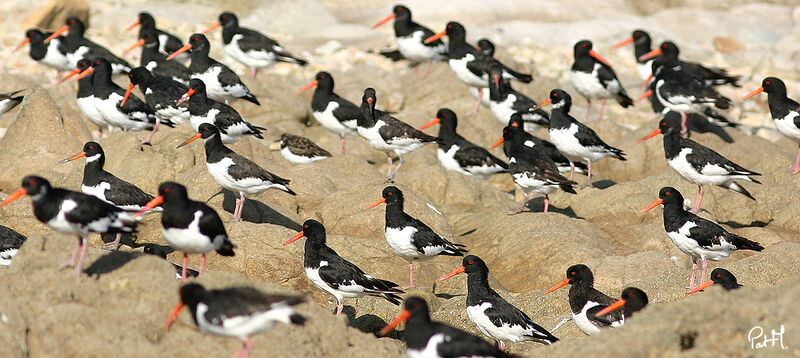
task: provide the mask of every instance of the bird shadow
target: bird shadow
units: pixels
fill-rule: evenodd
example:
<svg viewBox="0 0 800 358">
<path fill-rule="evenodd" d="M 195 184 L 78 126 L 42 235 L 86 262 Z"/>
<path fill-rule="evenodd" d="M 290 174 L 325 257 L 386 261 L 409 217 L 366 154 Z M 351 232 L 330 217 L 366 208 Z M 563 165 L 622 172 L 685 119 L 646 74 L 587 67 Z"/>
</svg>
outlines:
<svg viewBox="0 0 800 358">
<path fill-rule="evenodd" d="M 356 317 L 356 312 L 354 307 L 347 305 L 345 305 L 342 312 L 348 318 L 348 326 L 355 328 L 364 333 L 372 333 L 377 335 L 382 328 L 386 326 L 387 322 L 377 315 L 371 314 L 366 314 Z"/>
<path fill-rule="evenodd" d="M 242 220 L 253 223 L 265 223 L 282 226 L 297 231 L 302 230 L 302 226 L 298 223 L 287 217 L 263 203 L 252 199 L 246 199 L 242 211 Z M 237 194 L 224 188 L 221 192 L 223 195 L 223 201 L 222 205 L 224 210 L 232 214 L 234 210 Z M 219 194 L 217 192 L 212 198 Z"/>
<path fill-rule="evenodd" d="M 100 276 L 114 271 L 120 268 L 132 260 L 141 256 L 142 254 L 138 252 L 114 251 L 100 257 L 84 270 L 84 273 L 90 276 L 96 275 L 95 279 L 99 279 Z"/>
<path fill-rule="evenodd" d="M 473 229 L 467 230 L 467 231 L 457 236 L 461 237 L 466 236 L 467 236 L 477 231 L 479 229 L 475 228 Z"/>
<path fill-rule="evenodd" d="M 124 245 L 128 246 L 132 248 L 137 248 L 143 245 L 136 243 L 137 237 L 136 233 L 123 233 L 121 237 L 119 245 L 121 246 Z M 116 233 L 101 233 L 101 239 L 105 244 L 113 242 L 116 238 Z"/>
<path fill-rule="evenodd" d="M 592 183 L 593 187 L 602 190 L 606 189 L 617 184 L 617 183 L 611 180 L 605 179 L 597 181 L 596 181 Z"/>
<path fill-rule="evenodd" d="M 526 206 L 527 212 L 544 212 L 544 197 L 538 197 L 530 200 Z M 585 219 L 577 215 L 571 207 L 559 208 L 551 204 L 550 204 L 548 208 L 548 212 L 558 213 L 572 218 L 579 219 Z"/>
</svg>

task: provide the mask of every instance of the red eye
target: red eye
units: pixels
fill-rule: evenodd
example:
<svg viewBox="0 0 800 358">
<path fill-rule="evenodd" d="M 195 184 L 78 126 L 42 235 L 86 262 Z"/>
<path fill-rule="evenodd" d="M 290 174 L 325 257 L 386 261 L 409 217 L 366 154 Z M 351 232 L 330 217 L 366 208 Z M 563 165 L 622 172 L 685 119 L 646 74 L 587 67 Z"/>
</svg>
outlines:
<svg viewBox="0 0 800 358">
<path fill-rule="evenodd" d="M 577 272 L 573 271 L 569 273 L 572 275 L 570 276 L 574 276 L 577 274 L 575 273 Z"/>
<path fill-rule="evenodd" d="M 666 194 L 664 195 L 668 196 L 672 193 L 668 191 L 664 193 Z"/>
<path fill-rule="evenodd" d="M 165 188 L 164 191 L 166 193 L 170 193 L 171 191 L 171 189 L 169 188 Z"/>
<path fill-rule="evenodd" d="M 559 94 L 555 93 L 554 92 L 553 97 L 558 97 L 558 95 Z"/>
<path fill-rule="evenodd" d="M 88 148 L 92 150 L 95 148 L 92 146 L 91 146 Z"/>
<path fill-rule="evenodd" d="M 34 180 L 30 180 L 29 182 L 28 180 L 28 186 L 32 186 L 35 185 L 35 181 Z"/>
<path fill-rule="evenodd" d="M 390 193 L 386 194 L 390 196 L 393 195 L 393 192 L 389 192 Z"/>
<path fill-rule="evenodd" d="M 474 264 L 474 260 L 468 260 L 468 264 Z"/>
<path fill-rule="evenodd" d="M 770 81 L 765 81 L 765 85 L 770 85 Z"/>
<path fill-rule="evenodd" d="M 513 123 L 512 124 L 513 127 L 518 127 L 519 125 L 519 124 L 515 122 Z"/>
<path fill-rule="evenodd" d="M 304 228 L 308 228 L 308 225 L 304 225 Z"/>
<path fill-rule="evenodd" d="M 588 44 L 583 44 L 583 47 L 586 47 L 584 48 L 588 47 Z"/>
<path fill-rule="evenodd" d="M 448 25 L 447 28 L 450 29 L 452 28 L 452 25 Z"/>
<path fill-rule="evenodd" d="M 101 63 L 99 61 L 94 64 L 99 65 L 101 64 Z"/>
<path fill-rule="evenodd" d="M 716 277 L 717 278 L 721 278 L 721 274 L 717 274 Z"/>
<path fill-rule="evenodd" d="M 327 78 L 325 77 L 327 76 L 323 75 L 319 77 L 322 79 Z"/>
<path fill-rule="evenodd" d="M 662 127 L 663 126 L 666 126 L 666 122 L 661 122 Z"/>
</svg>

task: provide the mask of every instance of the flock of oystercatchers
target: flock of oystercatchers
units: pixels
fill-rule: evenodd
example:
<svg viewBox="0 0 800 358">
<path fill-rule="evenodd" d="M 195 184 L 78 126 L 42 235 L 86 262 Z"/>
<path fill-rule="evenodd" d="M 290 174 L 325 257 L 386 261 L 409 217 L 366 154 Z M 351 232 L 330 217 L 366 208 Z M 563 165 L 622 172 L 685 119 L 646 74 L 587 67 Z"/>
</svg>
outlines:
<svg viewBox="0 0 800 358">
<path fill-rule="evenodd" d="M 221 187 L 238 193 L 232 221 L 240 221 L 245 198 L 274 188 L 296 196 L 288 181 L 225 146 L 249 135 L 262 139 L 264 129 L 250 123 L 227 103 L 240 99 L 259 105 L 259 101 L 230 67 L 208 56 L 211 44 L 205 35 L 221 26 L 225 53 L 250 68 L 253 75 L 279 61 L 305 66 L 308 62 L 291 54 L 270 37 L 239 25 L 236 15 L 226 12 L 203 33 L 192 34 L 184 46 L 180 38 L 157 28 L 153 16 L 143 11 L 128 29 L 140 26 L 138 41 L 125 52 L 142 47 L 140 67 L 135 67 L 86 37 L 83 21 L 72 16 L 55 33 L 29 29 L 17 50 L 29 44 L 31 59 L 61 71 L 72 71 L 58 83 L 74 77 L 78 80 L 77 105 L 86 118 L 98 127 L 97 139 L 118 131 L 151 131 L 142 143 L 149 143 L 161 124 L 172 127 L 188 120 L 196 133 L 178 147 L 203 139 L 208 172 Z M 483 101 L 506 127 L 492 149 L 502 143 L 507 162 L 458 134 L 456 113 L 446 107 L 437 111 L 435 119 L 418 129 L 377 108 L 377 92 L 366 87 L 360 107 L 335 94 L 332 74 L 320 71 L 299 93 L 315 87 L 311 105 L 313 116 L 322 126 L 341 137 L 340 153 L 345 153 L 345 136 L 361 136 L 371 147 L 388 155 L 386 183 L 392 182 L 403 164 L 403 155 L 434 142 L 443 168 L 481 179 L 508 172 L 526 196 L 522 206 L 508 214 L 523 212 L 532 196 L 545 195 L 544 212 L 548 211 L 549 195 L 559 190 L 576 194 L 575 171 L 585 173 L 591 187 L 592 163 L 607 157 L 625 160 L 625 153 L 602 140 L 586 123 L 571 116 L 572 96 L 562 89 L 553 89 L 541 104 L 512 88 L 511 80 L 530 83 L 533 76 L 513 70 L 493 57 L 495 45 L 483 38 L 474 46 L 466 41 L 466 28 L 454 21 L 437 33 L 413 21 L 409 8 L 399 5 L 374 28 L 393 20 L 398 55 L 416 65 L 447 60 L 457 78 L 472 89 L 477 101 L 471 113 L 477 113 Z M 505 342 L 535 341 L 551 345 L 559 339 L 489 287 L 487 264 L 460 244 L 451 241 L 404 211 L 403 191 L 388 185 L 369 209 L 385 203 L 385 239 L 392 251 L 409 262 L 409 286 L 404 286 L 369 275 L 326 245 L 325 226 L 316 220 L 306 220 L 302 231 L 283 244 L 305 238 L 304 270 L 312 284 L 337 298 L 337 314 L 342 313 L 343 299 L 374 295 L 400 306 L 405 289 L 414 287 L 414 261 L 441 256 L 463 256 L 462 264 L 439 280 L 467 273 L 466 313 L 481 333 L 497 342 L 495 346 L 469 333 L 431 320 L 428 303 L 418 297 L 406 297 L 402 312 L 380 332 L 385 335 L 406 320 L 405 340 L 410 357 L 507 356 Z M 643 30 L 634 30 L 631 37 L 613 46 L 618 48 L 633 42 L 638 71 L 654 111 L 663 115 L 656 130 L 639 142 L 662 133 L 667 164 L 686 180 L 699 186 L 699 195 L 690 211 L 685 209 L 682 193 L 667 185 L 642 213 L 663 204 L 664 231 L 677 247 L 693 259 L 689 295 L 716 283 L 729 290 L 740 286 L 731 272 L 717 267 L 706 282 L 695 286 L 698 261 L 702 264 L 701 280 L 706 277 L 707 260 L 719 261 L 737 250 L 764 250 L 760 244 L 727 231 L 714 222 L 697 216 L 707 185 L 721 186 L 756 200 L 737 180 L 755 182 L 759 173 L 744 168 L 711 149 L 683 136 L 688 131 L 710 131 L 731 142 L 722 127 L 737 126 L 716 109 L 727 109 L 732 101 L 718 92 L 715 85 L 739 86 L 739 78 L 719 69 L 680 59 L 678 47 L 668 40 L 652 50 L 650 36 Z M 80 277 L 91 233 L 117 233 L 117 238 L 106 248 L 117 250 L 121 234 L 134 232 L 142 216 L 160 212 L 164 239 L 174 250 L 184 252 L 178 279 L 204 274 L 206 253 L 234 256 L 236 248 L 217 212 L 203 202 L 191 200 L 186 186 L 173 182 L 162 182 L 155 197 L 104 170 L 105 154 L 99 142 L 92 141 L 62 163 L 85 158 L 81 192 L 53 187 L 46 178 L 30 175 L 23 178 L 19 189 L 1 203 L 2 207 L 26 195 L 31 196 L 35 217 L 58 232 L 78 236 L 78 247 L 62 267 L 73 267 Z M 293 309 L 304 300 L 302 296 L 267 294 L 246 286 L 210 291 L 193 282 L 180 288 L 180 302 L 164 327 L 173 323 L 185 304 L 201 332 L 242 338 L 244 348 L 235 356 L 248 357 L 253 346 L 250 336 L 280 323 L 301 325 L 307 320 Z M 617 300 L 593 288 L 594 276 L 587 266 L 580 264 L 568 267 L 565 279 L 545 293 L 569 285 L 569 302 L 576 325 L 588 336 L 606 327 L 618 327 L 649 303 L 645 292 L 628 286 Z M 593 49 L 593 43 L 585 39 L 574 44 L 574 62 L 570 70 L 570 83 L 586 101 L 601 100 L 598 121 L 609 97 L 624 107 L 634 106 L 609 62 Z M 778 132 L 800 143 L 800 104 L 787 97 L 783 81 L 769 76 L 746 99 L 765 91 Z M 307 138 L 285 133 L 279 139 L 281 156 L 293 164 L 312 163 L 332 156 Z M 0 225 L 0 264 L 8 265 L 26 237 Z M 22 101 L 19 91 L 0 95 L 0 115 Z M 187 270 L 189 254 L 201 254 L 200 271 Z M 549 128 L 550 142 L 530 134 L 541 127 Z M 111 80 L 119 72 L 129 76 L 127 89 Z M 421 131 L 438 123 L 438 137 Z M 790 173 L 800 173 L 800 151 Z M 144 95 L 144 101 L 131 93 L 137 84 Z M 400 162 L 393 168 L 393 152 Z M 550 114 L 541 109 L 550 104 Z"/>
</svg>

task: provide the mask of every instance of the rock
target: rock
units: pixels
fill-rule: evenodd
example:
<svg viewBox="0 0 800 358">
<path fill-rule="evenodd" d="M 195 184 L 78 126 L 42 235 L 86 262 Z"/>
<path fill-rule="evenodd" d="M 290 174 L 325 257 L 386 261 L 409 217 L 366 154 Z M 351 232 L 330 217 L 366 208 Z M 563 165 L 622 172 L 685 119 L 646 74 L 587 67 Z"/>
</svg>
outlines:
<svg viewBox="0 0 800 358">
<path fill-rule="evenodd" d="M 66 19 L 70 17 L 77 17 L 85 24 L 87 28 L 90 26 L 89 19 L 89 5 L 87 1 L 83 0 L 52 0 L 32 13 L 31 13 L 24 22 L 24 28 L 34 27 L 43 29 L 56 30 L 62 27 L 66 23 Z"/>
<path fill-rule="evenodd" d="M 728 53 L 746 50 L 746 46 L 733 37 L 715 37 L 713 40 L 713 44 L 717 50 L 723 53 Z"/>
</svg>

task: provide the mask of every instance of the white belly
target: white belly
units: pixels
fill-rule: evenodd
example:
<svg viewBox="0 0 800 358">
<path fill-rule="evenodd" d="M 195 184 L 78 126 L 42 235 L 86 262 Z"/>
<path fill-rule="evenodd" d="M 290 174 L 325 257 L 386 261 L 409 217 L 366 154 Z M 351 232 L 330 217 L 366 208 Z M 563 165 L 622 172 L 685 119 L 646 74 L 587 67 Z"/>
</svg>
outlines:
<svg viewBox="0 0 800 358">
<path fill-rule="evenodd" d="M 527 173 L 516 173 L 512 175 L 514 182 L 522 188 L 525 193 L 529 195 L 533 193 L 540 194 L 544 194 L 548 195 L 557 191 L 558 185 L 541 180 L 534 177 Z"/>
<path fill-rule="evenodd" d="M 42 63 L 48 66 L 56 69 L 62 71 L 69 71 L 74 68 L 71 64 L 68 58 L 57 49 L 61 42 L 57 38 L 50 41 L 47 48 L 45 55 L 40 61 Z"/>
<path fill-rule="evenodd" d="M 490 105 L 490 93 L 488 89 L 489 88 L 484 88 L 482 97 L 481 98 L 481 105 L 489 107 Z M 471 95 L 477 99 L 479 94 L 479 87 L 468 87 L 468 89 Z M 504 123 L 504 125 L 506 124 L 508 123 Z"/>
<path fill-rule="evenodd" d="M 701 171 L 697 171 L 687 160 L 687 156 L 692 153 L 692 149 L 688 148 L 683 148 L 677 157 L 671 160 L 667 160 L 668 165 L 689 182 L 700 185 L 720 185 L 725 183 L 735 177 L 727 175 L 727 171 L 724 169 L 715 165 L 707 165 Z"/>
<path fill-rule="evenodd" d="M 96 107 L 94 98 L 95 97 L 91 96 L 86 97 L 77 99 L 77 104 L 80 110 L 84 115 L 88 119 L 96 125 L 100 127 L 104 127 L 108 126 L 108 125 L 100 114 Z"/>
<path fill-rule="evenodd" d="M 799 115 L 796 111 L 791 111 L 788 115 L 783 118 L 775 120 L 774 121 L 776 128 L 780 133 L 794 141 L 800 141 L 800 129 L 795 125 L 794 120 Z"/>
<path fill-rule="evenodd" d="M 489 106 L 493 114 L 497 120 L 501 122 L 504 126 L 507 125 L 510 118 L 516 112 L 513 108 L 513 104 L 517 99 L 516 95 L 509 94 L 505 100 L 501 102 L 497 102 L 491 101 Z"/>
<path fill-rule="evenodd" d="M 153 126 L 147 121 L 134 121 L 125 113 L 121 112 L 118 106 L 123 97 L 117 93 L 111 93 L 108 98 L 104 100 L 96 97 L 93 100 L 98 111 L 105 121 L 113 126 L 126 130 L 133 130 L 138 131 L 145 130 Z"/>
<path fill-rule="evenodd" d="M 164 238 L 171 247 L 177 251 L 181 251 L 188 254 L 196 254 L 207 253 L 215 250 L 216 248 L 212 241 L 200 232 L 199 226 L 199 222 L 202 212 L 198 210 L 194 214 L 194 219 L 187 228 L 162 228 L 162 233 Z"/>
<path fill-rule="evenodd" d="M 208 97 L 220 101 L 231 101 L 247 95 L 248 93 L 246 89 L 242 84 L 238 83 L 232 86 L 223 86 L 219 81 L 218 76 L 222 71 L 222 67 L 218 66 L 213 66 L 203 73 L 195 73 L 191 75 L 191 78 L 196 78 L 202 80 L 205 84 Z"/>
<path fill-rule="evenodd" d="M 257 178 L 234 179 L 228 172 L 228 168 L 234 164 L 232 159 L 228 158 L 224 158 L 220 161 L 215 163 L 206 163 L 208 171 L 218 184 L 224 188 L 237 192 L 241 192 L 250 195 L 260 193 L 269 189 L 283 187 L 282 185 L 277 184 Z"/>
<path fill-rule="evenodd" d="M 674 96 L 667 98 L 663 97 L 660 92 L 660 88 L 665 84 L 665 80 L 658 80 L 655 86 L 656 89 L 655 94 L 666 108 L 676 112 L 689 113 L 698 113 L 703 112 L 706 107 L 705 105 L 692 103 L 693 98 L 682 96 Z"/>
<path fill-rule="evenodd" d="M 411 349 L 407 349 L 407 354 L 409 358 L 440 358 L 440 356 L 437 349 L 439 344 L 444 343 L 446 338 L 444 334 L 438 333 L 431 336 L 428 341 L 426 346 L 421 350 Z"/>
<path fill-rule="evenodd" d="M 437 156 L 443 168 L 447 170 L 455 171 L 465 175 L 472 175 L 465 171 L 454 158 L 455 153 L 460 149 L 458 145 L 452 145 L 446 152 L 440 148 L 437 149 Z"/>
<path fill-rule="evenodd" d="M 329 157 L 323 156 L 318 156 L 310 157 L 297 155 L 291 152 L 289 148 L 285 147 L 280 150 L 282 157 L 289 162 L 293 164 L 304 164 L 328 158 Z"/>
<path fill-rule="evenodd" d="M 588 73 L 577 71 L 570 71 L 570 80 L 573 86 L 580 94 L 587 98 L 591 99 L 610 98 L 611 94 L 600 82 L 598 76 L 597 78 L 598 71 L 602 66 L 599 64 L 595 64 L 592 72 Z"/>
<path fill-rule="evenodd" d="M 418 231 L 414 228 L 409 226 L 401 229 L 391 228 L 385 228 L 385 237 L 388 245 L 396 254 L 408 260 L 421 258 L 425 256 L 418 252 L 416 248 L 411 241 L 412 235 Z"/>
<path fill-rule="evenodd" d="M 485 78 L 477 76 L 467 69 L 467 63 L 475 59 L 474 55 L 468 53 L 466 56 L 460 59 L 449 59 L 448 63 L 456 75 L 459 80 L 471 87 L 488 87 L 488 77 Z"/>
<path fill-rule="evenodd" d="M 272 66 L 275 61 L 275 54 L 266 50 L 256 51 L 251 50 L 246 52 L 242 51 L 237 42 L 243 37 L 241 34 L 235 34 L 232 39 L 231 42 L 223 47 L 226 54 L 249 67 L 254 68 L 263 68 Z"/>
<path fill-rule="evenodd" d="M 549 133 L 551 141 L 557 148 L 559 151 L 571 160 L 576 161 L 586 161 L 590 160 L 594 162 L 609 156 L 602 148 L 596 147 L 583 147 L 575 136 L 578 130 L 578 125 L 572 124 L 568 129 L 550 129 Z"/>
<path fill-rule="evenodd" d="M 698 245 L 697 241 L 689 238 L 691 228 L 697 226 L 694 222 L 688 221 L 676 232 L 668 232 L 667 234 L 679 250 L 694 258 L 700 258 L 708 260 L 718 261 L 730 255 L 736 248 L 722 238 L 719 245 L 715 245 L 710 248 L 704 248 Z"/>
<path fill-rule="evenodd" d="M 641 64 L 637 62 L 636 67 L 636 69 L 637 73 L 642 80 L 647 80 L 647 78 L 651 75 L 652 71 L 652 64 L 653 60 L 648 60 L 645 64 Z"/>
<path fill-rule="evenodd" d="M 479 305 L 473 306 L 469 306 L 466 308 L 467 314 L 470 319 L 483 334 L 499 341 L 519 342 L 525 340 L 524 338 L 528 331 L 519 325 L 509 325 L 508 323 L 504 323 L 499 327 L 492 323 L 484 312 L 487 309 L 492 307 L 492 304 L 488 302 L 484 302 Z"/>
<path fill-rule="evenodd" d="M 85 54 L 89 51 L 89 48 L 85 46 L 81 46 L 73 52 L 71 53 L 67 53 L 66 56 L 69 63 L 69 66 L 71 69 L 77 67 L 77 63 L 82 59 L 83 59 Z"/>
<path fill-rule="evenodd" d="M 313 112 L 314 118 L 325 128 L 341 136 L 348 135 L 352 135 L 356 134 L 356 129 L 347 126 L 341 122 L 335 117 L 333 112 L 339 107 L 339 102 L 331 101 L 323 112 Z"/>
<path fill-rule="evenodd" d="M 278 323 L 290 323 L 290 318 L 294 313 L 293 309 L 285 304 L 280 306 L 274 307 L 266 311 L 246 316 L 225 317 L 221 323 L 221 328 L 218 321 L 216 325 L 206 320 L 204 315 L 208 310 L 207 304 L 199 303 L 197 307 L 197 323 L 198 327 L 201 331 L 218 335 L 236 337 L 243 339 L 252 335 L 272 328 Z"/>
<path fill-rule="evenodd" d="M 600 332 L 600 328 L 598 327 L 588 319 L 587 314 L 587 310 L 600 304 L 592 301 L 588 301 L 581 311 L 577 315 L 573 313 L 572 316 L 575 323 L 582 332 L 587 335 L 592 335 Z"/>
<path fill-rule="evenodd" d="M 404 140 L 394 140 L 391 144 L 385 141 L 380 135 L 379 130 L 385 123 L 379 119 L 373 127 L 369 128 L 358 127 L 358 133 L 376 150 L 387 152 L 394 152 L 398 154 L 404 154 L 417 149 L 424 144 L 412 139 Z"/>
<path fill-rule="evenodd" d="M 445 44 L 435 47 L 427 46 L 423 44 L 424 31 L 415 31 L 410 36 L 404 37 L 396 37 L 395 39 L 400 53 L 407 59 L 413 62 L 419 62 L 436 61 L 444 59 L 443 53 L 447 52 L 447 47 Z"/>
</svg>

